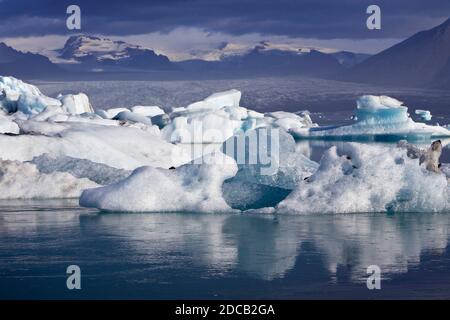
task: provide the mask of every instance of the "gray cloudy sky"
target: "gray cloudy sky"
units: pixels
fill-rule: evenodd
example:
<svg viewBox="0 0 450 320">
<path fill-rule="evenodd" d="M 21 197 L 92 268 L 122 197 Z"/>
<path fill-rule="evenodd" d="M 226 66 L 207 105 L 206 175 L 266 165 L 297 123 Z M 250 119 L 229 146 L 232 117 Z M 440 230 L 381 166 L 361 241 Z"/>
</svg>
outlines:
<svg viewBox="0 0 450 320">
<path fill-rule="evenodd" d="M 107 1 L 64 0 L 0 0 L 0 39 L 22 50 L 43 51 L 61 46 L 67 37 L 75 32 L 66 29 L 66 7 L 71 4 L 80 5 L 82 12 L 82 33 L 103 35 L 143 45 L 157 50 L 178 59 L 183 59 L 196 52 L 203 52 L 216 48 L 221 42 L 230 42 L 242 44 L 251 44 L 263 40 L 300 45 L 351 50 L 361 52 L 377 52 L 421 30 L 430 28 L 444 21 L 450 14 L 450 0 L 385 0 L 381 1 L 367 0 L 148 0 Z M 382 30 L 367 30 L 365 23 L 367 18 L 366 7 L 372 4 L 380 5 L 382 12 Z"/>
</svg>

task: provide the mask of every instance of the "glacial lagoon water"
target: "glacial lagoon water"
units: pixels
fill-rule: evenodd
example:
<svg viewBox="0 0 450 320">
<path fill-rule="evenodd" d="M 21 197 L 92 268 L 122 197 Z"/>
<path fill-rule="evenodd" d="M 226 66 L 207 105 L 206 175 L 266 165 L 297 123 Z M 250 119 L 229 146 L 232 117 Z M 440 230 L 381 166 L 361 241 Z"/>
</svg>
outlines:
<svg viewBox="0 0 450 320">
<path fill-rule="evenodd" d="M 345 214 L 300 216 L 235 214 L 165 213 L 130 214 L 126 213 L 105 213 L 78 207 L 76 200 L 49 200 L 45 201 L 0 201 L 0 299 L 256 299 L 274 299 L 353 298 L 364 299 L 387 298 L 450 298 L 450 214 Z M 66 267 L 74 264 L 81 268 L 81 290 L 67 290 L 66 285 Z M 372 264 L 381 268 L 381 290 L 367 290 L 367 268 Z"/>
</svg>

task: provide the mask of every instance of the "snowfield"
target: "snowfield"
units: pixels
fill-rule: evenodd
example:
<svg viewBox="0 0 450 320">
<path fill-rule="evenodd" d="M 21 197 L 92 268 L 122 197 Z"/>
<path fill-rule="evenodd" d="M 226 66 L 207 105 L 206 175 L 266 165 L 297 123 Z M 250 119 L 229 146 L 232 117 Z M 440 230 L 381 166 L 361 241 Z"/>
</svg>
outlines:
<svg viewBox="0 0 450 320">
<path fill-rule="evenodd" d="M 418 158 L 411 157 L 410 149 L 401 146 L 350 142 L 344 141 L 396 141 L 403 139 L 422 142 L 427 145 L 436 139 L 450 137 L 450 132 L 446 127 L 413 121 L 402 102 L 387 96 L 361 96 L 357 101 L 354 123 L 349 125 L 321 127 L 313 122 L 308 111 L 293 113 L 281 111 L 261 113 L 241 106 L 241 92 L 234 89 L 215 93 L 198 102 L 168 110 L 167 106 L 143 105 L 105 109 L 94 108 L 84 93 L 59 95 L 55 98 L 47 97 L 36 87 L 11 77 L 0 77 L 0 194 L 0 199 L 49 198 L 80 198 L 80 205 L 110 211 L 145 212 L 191 211 L 200 212 L 261 212 L 298 214 L 321 213 L 380 212 L 441 212 L 449 210 L 448 164 L 443 164 L 440 172 L 430 172 Z M 319 162 L 312 161 L 296 139 L 311 140 L 338 140 L 342 142 L 326 151 Z M 190 146 L 202 145 L 199 153 L 190 152 Z M 428 113 L 419 110 L 419 114 L 428 120 Z"/>
</svg>

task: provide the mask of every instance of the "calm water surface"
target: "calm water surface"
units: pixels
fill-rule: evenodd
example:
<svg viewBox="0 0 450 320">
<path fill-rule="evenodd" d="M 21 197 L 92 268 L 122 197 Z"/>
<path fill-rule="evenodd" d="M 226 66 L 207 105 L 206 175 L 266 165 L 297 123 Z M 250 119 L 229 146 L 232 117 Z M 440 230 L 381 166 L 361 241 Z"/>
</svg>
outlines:
<svg viewBox="0 0 450 320">
<path fill-rule="evenodd" d="M 45 299 L 52 298 L 75 299 L 87 298 L 194 299 L 248 298 L 259 299 L 358 298 L 366 299 L 383 298 L 450 298 L 450 257 L 449 238 L 450 214 L 374 214 L 290 216 L 231 214 L 127 214 L 103 213 L 78 207 L 75 201 L 5 201 L 0 203 L 0 299 Z M 66 290 L 66 267 L 72 264 L 80 266 L 82 274 L 82 290 Z M 366 270 L 369 265 L 378 265 L 382 272 L 382 290 L 368 290 L 366 286 Z"/>
</svg>

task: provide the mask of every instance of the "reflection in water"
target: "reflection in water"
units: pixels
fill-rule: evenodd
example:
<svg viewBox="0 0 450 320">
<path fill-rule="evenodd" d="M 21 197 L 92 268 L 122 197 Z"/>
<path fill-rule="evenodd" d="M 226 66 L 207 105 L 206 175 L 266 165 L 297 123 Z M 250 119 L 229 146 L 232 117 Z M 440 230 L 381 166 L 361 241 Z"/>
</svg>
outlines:
<svg viewBox="0 0 450 320">
<path fill-rule="evenodd" d="M 350 268 L 354 281 L 366 274 L 367 266 L 377 264 L 385 274 L 394 274 L 406 272 L 409 266 L 418 265 L 422 251 L 430 251 L 440 255 L 447 245 L 449 226 L 449 216 L 445 214 L 417 214 L 389 216 L 383 214 L 369 215 L 286 216 L 272 217 L 237 215 L 194 215 L 177 214 L 83 216 L 80 220 L 81 225 L 99 224 L 122 239 L 128 239 L 129 249 L 154 259 L 154 255 L 162 258 L 166 254 L 174 251 L 181 252 L 192 257 L 192 262 L 212 269 L 216 272 L 224 273 L 231 268 L 245 272 L 252 276 L 266 280 L 281 278 L 295 266 L 297 256 L 301 253 L 301 242 L 310 242 L 323 258 L 325 266 L 331 274 L 335 274 L 339 265 Z"/>
<path fill-rule="evenodd" d="M 0 282 L 8 288 L 8 292 L 0 292 L 0 297 L 9 297 L 10 292 L 20 289 L 18 279 L 29 281 L 55 277 L 57 283 L 68 264 L 76 262 L 89 270 L 88 275 L 93 284 L 102 287 L 100 297 L 113 282 L 129 283 L 132 293 L 136 284 L 144 285 L 143 294 L 158 298 L 164 293 L 170 298 L 182 292 L 188 292 L 184 297 L 192 297 L 190 291 L 201 281 L 212 282 L 213 291 L 227 290 L 230 297 L 239 296 L 245 281 L 273 282 L 284 288 L 292 284 L 299 288 L 313 282 L 313 286 L 327 285 L 356 284 L 361 287 L 365 279 L 367 265 L 379 265 L 384 279 L 393 279 L 421 265 L 424 258 L 433 260 L 446 259 L 445 252 L 449 238 L 450 214 L 372 214 L 293 216 L 209 214 L 104 214 L 79 208 L 69 202 L 48 203 L 29 203 L 26 210 L 0 202 Z M 112 295 L 127 292 L 120 286 L 107 289 Z M 172 291 L 165 291 L 169 284 L 173 284 Z M 37 291 L 33 297 L 43 292 Z"/>
</svg>

